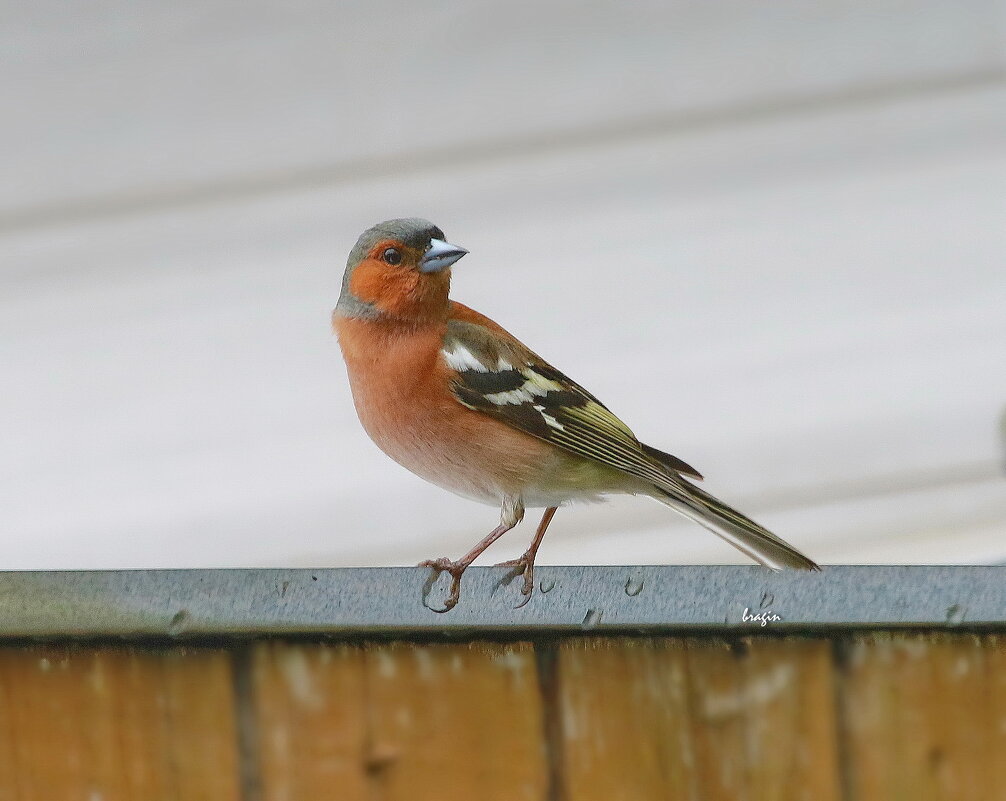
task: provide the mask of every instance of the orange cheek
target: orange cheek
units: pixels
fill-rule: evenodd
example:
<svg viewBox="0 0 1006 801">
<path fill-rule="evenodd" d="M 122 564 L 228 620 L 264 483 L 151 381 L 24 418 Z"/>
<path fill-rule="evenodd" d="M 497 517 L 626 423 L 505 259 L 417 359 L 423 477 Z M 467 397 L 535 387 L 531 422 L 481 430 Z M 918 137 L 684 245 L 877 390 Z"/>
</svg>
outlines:
<svg viewBox="0 0 1006 801">
<path fill-rule="evenodd" d="M 350 289 L 354 296 L 379 308 L 390 313 L 400 313 L 404 305 L 408 304 L 416 289 L 417 273 L 392 267 L 383 263 L 368 260 L 362 263 L 354 270 L 350 280 Z"/>
<path fill-rule="evenodd" d="M 435 309 L 445 305 L 450 278 L 449 269 L 437 274 L 424 275 L 414 270 L 391 266 L 375 260 L 366 260 L 355 269 L 351 277 L 349 287 L 354 296 L 390 314 L 403 317 L 432 314 Z"/>
</svg>

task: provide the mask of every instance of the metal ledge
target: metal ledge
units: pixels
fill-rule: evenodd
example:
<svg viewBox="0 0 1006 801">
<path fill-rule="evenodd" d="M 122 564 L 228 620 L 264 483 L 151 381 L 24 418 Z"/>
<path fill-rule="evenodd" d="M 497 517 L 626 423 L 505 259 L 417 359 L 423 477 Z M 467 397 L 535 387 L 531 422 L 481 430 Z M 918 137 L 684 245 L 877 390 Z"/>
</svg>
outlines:
<svg viewBox="0 0 1006 801">
<path fill-rule="evenodd" d="M 0 572 L 0 638 L 20 638 L 244 636 L 285 634 L 368 635 L 444 635 L 513 634 L 532 637 L 537 632 L 596 632 L 713 629 L 728 633 L 896 627 L 1006 627 L 1006 566 L 830 566 L 819 573 L 775 572 L 756 566 L 545 567 L 536 570 L 536 590 L 529 603 L 518 610 L 520 580 L 502 584 L 506 568 L 473 568 L 466 572 L 460 604 L 448 614 L 438 614 L 423 604 L 423 590 L 430 571 L 417 568 L 389 568 L 99 571 L 93 572 Z M 435 608 L 442 604 L 448 580 L 442 575 L 425 601 Z"/>
</svg>

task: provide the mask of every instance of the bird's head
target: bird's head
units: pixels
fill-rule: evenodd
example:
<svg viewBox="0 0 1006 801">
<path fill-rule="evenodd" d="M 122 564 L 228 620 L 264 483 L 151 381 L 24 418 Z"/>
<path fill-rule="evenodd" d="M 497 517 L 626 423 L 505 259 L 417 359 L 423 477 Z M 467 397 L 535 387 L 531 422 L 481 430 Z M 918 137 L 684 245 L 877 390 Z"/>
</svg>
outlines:
<svg viewBox="0 0 1006 801">
<path fill-rule="evenodd" d="M 404 218 L 382 222 L 365 231 L 359 238 L 349 255 L 336 314 L 348 317 L 372 319 L 384 317 L 412 321 L 443 318 L 447 308 L 451 266 L 469 251 L 447 242 L 441 229 L 426 220 L 418 218 Z"/>
</svg>

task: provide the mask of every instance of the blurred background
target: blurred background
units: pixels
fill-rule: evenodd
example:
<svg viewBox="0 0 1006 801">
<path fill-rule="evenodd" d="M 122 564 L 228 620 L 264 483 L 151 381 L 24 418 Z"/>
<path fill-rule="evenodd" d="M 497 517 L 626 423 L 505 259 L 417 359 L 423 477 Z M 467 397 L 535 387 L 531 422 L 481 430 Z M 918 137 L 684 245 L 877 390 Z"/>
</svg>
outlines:
<svg viewBox="0 0 1006 801">
<path fill-rule="evenodd" d="M 606 402 L 645 440 L 699 467 L 709 489 L 753 515 L 820 562 L 996 562 L 1006 560 L 1003 418 L 1006 398 L 1006 12 L 999 1 L 648 2 L 284 3 L 176 2 L 14 3 L 0 2 L 0 161 L 0 544 L 3 568 L 390 565 L 461 553 L 496 524 L 498 513 L 425 484 L 380 454 L 359 427 L 329 319 L 348 251 L 362 229 L 391 216 L 427 216 L 472 253 L 455 268 L 454 296 L 495 318 Z M 541 563 L 744 562 L 744 557 L 701 528 L 642 498 L 560 511 L 541 551 Z M 528 523 L 489 552 L 493 562 L 520 554 L 534 531 Z"/>
</svg>

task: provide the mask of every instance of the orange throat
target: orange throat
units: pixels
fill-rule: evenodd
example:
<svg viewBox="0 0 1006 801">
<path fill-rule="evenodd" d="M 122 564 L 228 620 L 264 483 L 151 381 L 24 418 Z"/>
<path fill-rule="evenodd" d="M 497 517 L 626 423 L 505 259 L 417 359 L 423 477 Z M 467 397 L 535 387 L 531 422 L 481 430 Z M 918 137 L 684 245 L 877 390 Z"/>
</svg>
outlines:
<svg viewBox="0 0 1006 801">
<path fill-rule="evenodd" d="M 446 320 L 448 309 L 448 296 L 450 284 L 450 269 L 428 274 L 413 270 L 401 270 L 376 260 L 366 260 L 354 270 L 349 282 L 349 290 L 358 300 L 371 305 L 382 315 L 403 322 L 412 322 L 420 324 Z"/>
</svg>

